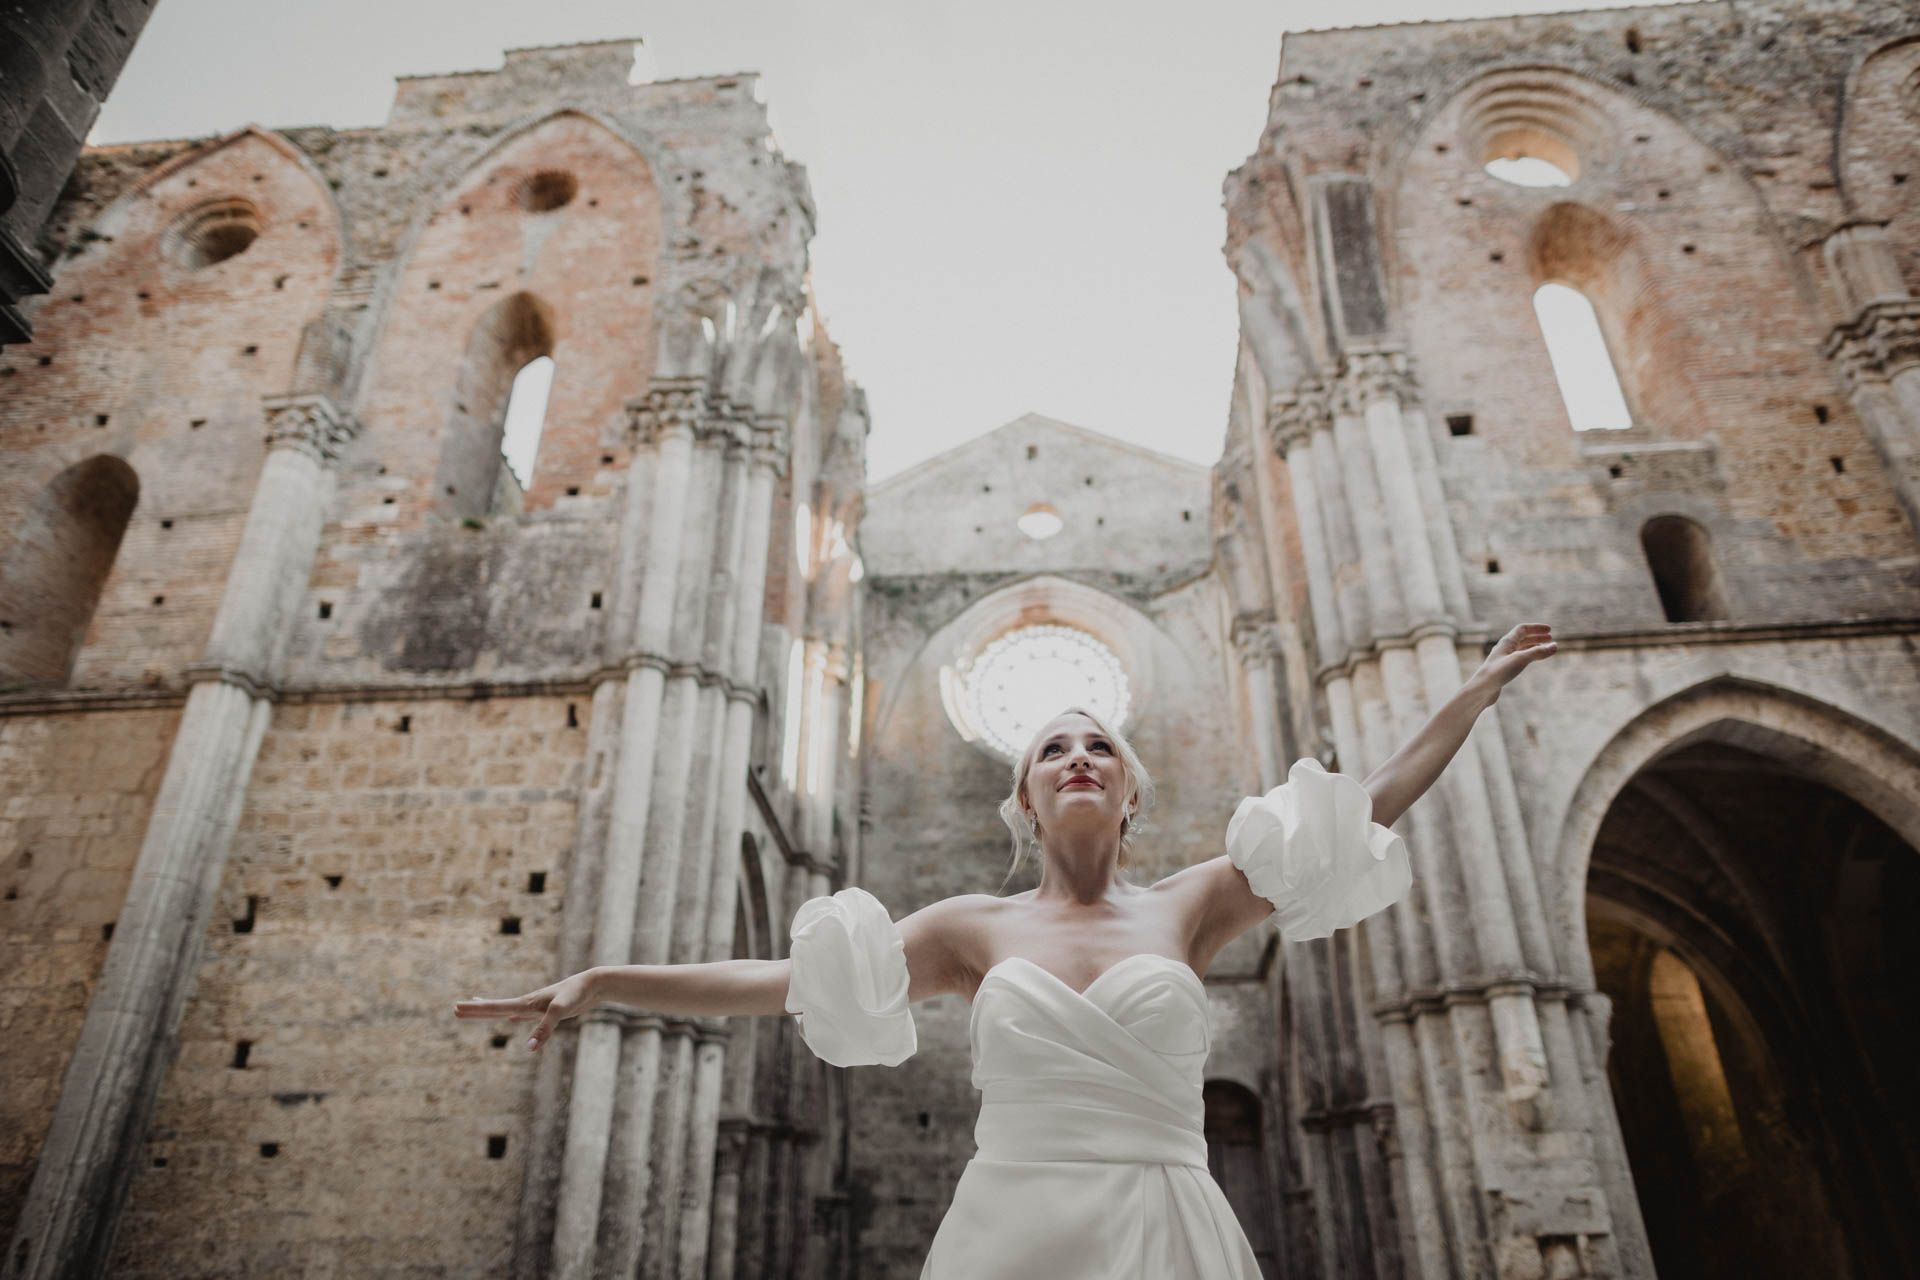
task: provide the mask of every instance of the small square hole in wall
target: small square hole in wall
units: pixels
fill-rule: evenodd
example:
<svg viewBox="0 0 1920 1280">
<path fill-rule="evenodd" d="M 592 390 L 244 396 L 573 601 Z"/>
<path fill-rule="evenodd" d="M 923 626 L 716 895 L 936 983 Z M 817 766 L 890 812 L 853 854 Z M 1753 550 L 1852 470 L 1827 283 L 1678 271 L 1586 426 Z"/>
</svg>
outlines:
<svg viewBox="0 0 1920 1280">
<path fill-rule="evenodd" d="M 52 361 L 52 356 L 48 355 L 40 355 L 37 360 L 37 364 L 41 367 L 47 367 L 51 365 Z"/>
<path fill-rule="evenodd" d="M 1038 452 L 1038 446 L 1034 444 L 1029 444 L 1026 448 L 1026 454 L 1027 460 L 1037 460 Z"/>
<path fill-rule="evenodd" d="M 335 889 L 339 888 L 343 881 L 343 874 L 327 874 L 322 877 L 329 889 Z"/>
<path fill-rule="evenodd" d="M 387 496 L 382 499 L 382 505 L 394 505 L 396 501 L 395 497 L 391 496 Z"/>
<path fill-rule="evenodd" d="M 590 599 L 589 608 L 593 610 L 597 610 L 602 608 L 602 593 L 597 591 L 590 594 Z"/>
<path fill-rule="evenodd" d="M 1499 561 L 1493 558 L 1489 558 L 1486 562 L 1486 572 L 1489 574 L 1497 574 L 1501 572 Z"/>
<path fill-rule="evenodd" d="M 508 1139 L 505 1135 L 489 1135 L 487 1139 L 487 1154 L 489 1159 L 501 1159 L 506 1155 Z"/>
<path fill-rule="evenodd" d="M 238 1040 L 235 1044 L 234 1054 L 231 1063 L 232 1069 L 246 1069 L 253 1042 L 246 1040 Z"/>
<path fill-rule="evenodd" d="M 1191 510 L 1182 510 L 1181 515 L 1183 522 L 1191 522 Z"/>
<path fill-rule="evenodd" d="M 1489 253 L 1489 260 L 1496 263 L 1504 261 L 1504 251 L 1496 250 Z"/>
<path fill-rule="evenodd" d="M 1830 412 L 1828 406 L 1824 404 L 1814 404 L 1813 411 L 1816 421 L 1821 424 L 1825 424 L 1829 422 L 1830 418 Z"/>
<path fill-rule="evenodd" d="M 1836 455 L 1830 457 L 1829 461 L 1833 471 L 1836 474 L 1844 474 L 1845 470 L 1845 462 L 1843 456 Z"/>
<path fill-rule="evenodd" d="M 636 275 L 631 277 L 630 284 L 635 287 L 645 287 L 649 282 L 649 277 L 642 275 Z"/>
<path fill-rule="evenodd" d="M 576 729 L 580 727 L 576 706 L 572 702 L 567 705 L 567 718 L 566 727 L 570 729 Z"/>
<path fill-rule="evenodd" d="M 429 280 L 426 285 L 427 291 L 438 291 L 441 287 L 441 282 L 437 280 Z"/>
<path fill-rule="evenodd" d="M 249 356 L 257 354 L 259 348 L 257 344 L 249 344 L 243 348 L 243 354 Z"/>
<path fill-rule="evenodd" d="M 168 1158 L 163 1156 L 155 1156 L 152 1163 L 154 1168 L 166 1168 L 168 1163 Z"/>
<path fill-rule="evenodd" d="M 614 461 L 614 456 L 607 454 L 603 454 L 600 459 L 601 465 L 612 465 Z"/>
<path fill-rule="evenodd" d="M 95 424 L 102 427 L 107 426 L 110 420 L 110 415 L 104 413 L 95 415 Z"/>
<path fill-rule="evenodd" d="M 1622 477 L 1624 473 L 1624 467 L 1618 463 L 1613 463 L 1608 466 L 1609 477 L 1617 479 Z"/>
<path fill-rule="evenodd" d="M 1450 435 L 1456 437 L 1468 436 L 1473 434 L 1474 421 L 1472 414 L 1456 414 L 1447 416 L 1445 420 Z"/>
<path fill-rule="evenodd" d="M 566 496 L 578 496 L 580 493 L 580 486 L 570 486 L 566 488 Z"/>
<path fill-rule="evenodd" d="M 327 620 L 331 618 L 332 614 L 332 603 L 323 601 L 318 604 L 318 617 L 322 620 Z"/>
<path fill-rule="evenodd" d="M 155 606 L 160 606 L 164 604 L 166 596 L 162 595 L 155 595 L 152 599 L 152 604 Z"/>
<path fill-rule="evenodd" d="M 113 937 L 115 922 L 108 921 L 102 925 L 102 940 L 109 940 Z"/>
<path fill-rule="evenodd" d="M 160 525 L 162 529 L 171 529 L 173 526 L 173 520 L 170 518 L 165 518 L 160 521 Z"/>
<path fill-rule="evenodd" d="M 509 1036 L 502 1034 L 496 1034 L 490 1038 L 491 1047 L 497 1050 L 505 1048 L 509 1041 Z"/>
<path fill-rule="evenodd" d="M 517 935 L 521 933 L 521 919 L 516 916 L 508 916 L 501 919 L 499 933 L 506 935 Z"/>
<path fill-rule="evenodd" d="M 233 930 L 236 934 L 252 933 L 257 913 L 259 899 L 257 895 L 248 895 L 246 901 L 246 913 L 243 917 L 232 920 Z"/>
<path fill-rule="evenodd" d="M 206 425 L 207 419 L 203 418 L 195 418 L 190 420 L 189 425 L 190 429 L 194 430 L 198 430 Z"/>
<path fill-rule="evenodd" d="M 1697 248 L 1696 244 L 1690 243 L 1683 243 L 1681 247 L 1683 254 L 1688 255 L 1696 254 Z"/>
<path fill-rule="evenodd" d="M 264 1142 L 259 1145 L 259 1153 L 262 1158 L 273 1158 L 277 1156 L 279 1152 L 279 1144 L 274 1142 Z"/>
<path fill-rule="evenodd" d="M 1894 173 L 1890 175 L 1892 185 L 1899 186 L 1903 185 L 1907 182 L 1909 175 L 1903 172 L 1901 173 Z"/>
<path fill-rule="evenodd" d="M 924 1130 L 929 1129 L 931 1120 L 930 1113 L 926 1111 L 920 1111 L 917 1116 L 919 1127 Z"/>
<path fill-rule="evenodd" d="M 527 892 L 531 894 L 543 894 L 545 890 L 546 878 L 546 873 L 542 871 L 529 872 Z"/>
<path fill-rule="evenodd" d="M 410 714 L 404 714 L 399 717 L 394 730 L 399 733 L 410 733 L 411 725 L 411 718 Z"/>
</svg>

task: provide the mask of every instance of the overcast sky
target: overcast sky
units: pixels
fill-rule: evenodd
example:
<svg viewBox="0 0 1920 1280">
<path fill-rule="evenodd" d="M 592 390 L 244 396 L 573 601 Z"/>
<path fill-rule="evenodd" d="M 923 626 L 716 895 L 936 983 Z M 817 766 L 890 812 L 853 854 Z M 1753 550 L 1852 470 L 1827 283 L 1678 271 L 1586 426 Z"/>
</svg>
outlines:
<svg viewBox="0 0 1920 1280">
<path fill-rule="evenodd" d="M 1343 0 L 1342 4 L 1203 0 L 1172 4 L 981 0 L 965 5 L 902 4 L 895 0 L 676 0 L 667 4 L 620 0 L 356 0 L 161 0 L 99 119 L 93 142 L 213 135 L 243 124 L 365 126 L 384 120 L 395 75 L 496 67 L 505 48 L 626 37 L 645 40 L 660 78 L 758 70 L 781 149 L 807 166 L 820 216 L 812 267 L 819 306 L 871 402 L 870 474 L 875 480 L 1033 410 L 1197 462 L 1219 457 L 1237 338 L 1231 279 L 1218 249 L 1225 235 L 1220 183 L 1257 141 L 1285 30 L 1619 5 L 1558 0 Z"/>
</svg>

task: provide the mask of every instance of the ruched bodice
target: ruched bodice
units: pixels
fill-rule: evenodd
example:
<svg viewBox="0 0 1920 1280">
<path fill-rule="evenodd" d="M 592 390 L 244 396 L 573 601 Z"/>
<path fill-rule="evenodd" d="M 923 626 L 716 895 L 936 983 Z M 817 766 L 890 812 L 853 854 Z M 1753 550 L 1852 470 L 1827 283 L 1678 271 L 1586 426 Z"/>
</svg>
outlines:
<svg viewBox="0 0 1920 1280">
<path fill-rule="evenodd" d="M 1202 1126 L 1202 1074 L 1209 1047 L 1208 1004 L 1203 982 L 1186 963 L 1148 952 L 1118 961 L 1079 993 L 1039 965 L 1014 956 L 989 969 L 976 992 L 969 1023 L 973 1084 L 983 1095 L 974 1135 L 982 1158 L 1012 1161 L 1082 1160 L 1206 1165 Z"/>
</svg>

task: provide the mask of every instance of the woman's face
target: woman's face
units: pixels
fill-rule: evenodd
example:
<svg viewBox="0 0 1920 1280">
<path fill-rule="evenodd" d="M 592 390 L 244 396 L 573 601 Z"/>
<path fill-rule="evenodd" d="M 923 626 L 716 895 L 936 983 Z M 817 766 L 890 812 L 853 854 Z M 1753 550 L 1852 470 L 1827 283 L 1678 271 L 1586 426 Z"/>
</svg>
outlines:
<svg viewBox="0 0 1920 1280">
<path fill-rule="evenodd" d="M 1119 834 L 1131 799 L 1124 767 L 1111 740 L 1083 715 L 1069 713 L 1044 726 L 1025 780 L 1026 805 L 1043 832 L 1057 834 L 1108 831 Z"/>
</svg>

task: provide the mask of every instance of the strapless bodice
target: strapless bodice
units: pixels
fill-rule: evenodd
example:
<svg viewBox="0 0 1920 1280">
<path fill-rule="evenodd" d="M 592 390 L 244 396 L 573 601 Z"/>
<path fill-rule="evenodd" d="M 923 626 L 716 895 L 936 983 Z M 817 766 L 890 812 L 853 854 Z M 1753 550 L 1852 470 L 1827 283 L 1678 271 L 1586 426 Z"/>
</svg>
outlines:
<svg viewBox="0 0 1920 1280">
<path fill-rule="evenodd" d="M 1204 1066 L 1211 1042 L 1205 985 L 1190 966 L 1166 956 L 1144 952 L 1117 962 L 1080 993 L 1037 964 L 1014 956 L 989 968 L 975 995 L 969 1022 L 973 1084 L 983 1095 L 974 1135 L 981 1159 L 1004 1161 L 1098 1161 L 1206 1165 L 1202 1092 Z"/>
</svg>

